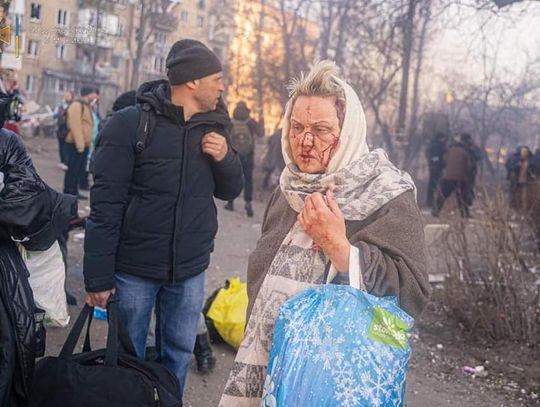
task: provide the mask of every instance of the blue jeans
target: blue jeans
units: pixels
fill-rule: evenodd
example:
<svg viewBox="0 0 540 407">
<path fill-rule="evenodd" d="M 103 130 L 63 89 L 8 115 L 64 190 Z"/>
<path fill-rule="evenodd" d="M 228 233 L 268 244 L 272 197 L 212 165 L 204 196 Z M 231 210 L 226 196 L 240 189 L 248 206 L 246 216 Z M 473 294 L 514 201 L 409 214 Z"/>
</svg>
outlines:
<svg viewBox="0 0 540 407">
<path fill-rule="evenodd" d="M 162 282 L 118 272 L 115 275 L 120 320 L 126 327 L 139 358 L 144 359 L 149 326 L 154 305 L 156 310 L 156 349 L 158 356 L 158 361 L 172 371 L 178 378 L 182 395 L 197 333 L 199 320 L 204 300 L 204 294 L 205 272 L 178 283 Z"/>
</svg>

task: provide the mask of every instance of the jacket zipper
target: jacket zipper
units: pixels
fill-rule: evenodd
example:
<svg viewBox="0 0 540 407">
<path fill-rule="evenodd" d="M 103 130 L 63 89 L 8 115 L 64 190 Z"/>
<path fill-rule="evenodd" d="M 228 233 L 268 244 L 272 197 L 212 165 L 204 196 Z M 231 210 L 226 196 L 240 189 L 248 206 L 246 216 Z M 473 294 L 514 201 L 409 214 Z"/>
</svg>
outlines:
<svg viewBox="0 0 540 407">
<path fill-rule="evenodd" d="M 179 191 L 175 205 L 174 226 L 172 241 L 172 263 L 171 284 L 174 284 L 175 280 L 176 270 L 176 248 L 177 228 L 178 224 L 182 222 L 182 214 L 183 206 L 185 181 L 187 165 L 187 160 L 188 156 L 187 152 L 189 131 L 190 127 L 187 126 L 185 127 L 182 153 L 181 170 L 182 171 L 181 175 Z"/>
<path fill-rule="evenodd" d="M 172 263 L 171 284 L 174 284 L 176 272 L 176 240 L 177 224 L 181 224 L 182 218 L 181 216 L 183 211 L 184 191 L 187 168 L 187 163 L 189 155 L 187 151 L 188 143 L 189 131 L 201 125 L 211 125 L 215 123 L 202 121 L 184 127 L 185 131 L 184 135 L 182 157 L 182 171 L 179 191 L 175 206 L 174 227 L 172 245 Z M 177 214 L 179 210 L 181 214 Z"/>
</svg>

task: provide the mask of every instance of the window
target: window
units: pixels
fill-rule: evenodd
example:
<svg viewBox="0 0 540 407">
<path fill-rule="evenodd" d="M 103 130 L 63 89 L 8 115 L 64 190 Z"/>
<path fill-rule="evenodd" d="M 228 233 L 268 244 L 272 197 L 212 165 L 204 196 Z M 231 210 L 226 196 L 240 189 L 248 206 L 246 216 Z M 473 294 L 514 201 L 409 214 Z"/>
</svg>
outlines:
<svg viewBox="0 0 540 407">
<path fill-rule="evenodd" d="M 37 84 L 36 77 L 32 75 L 27 75 L 26 78 L 26 91 L 30 93 L 31 93 L 35 92 L 37 88 Z"/>
<path fill-rule="evenodd" d="M 30 14 L 31 20 L 35 21 L 39 21 L 41 18 L 41 5 L 38 3 L 31 3 L 31 10 Z"/>
<path fill-rule="evenodd" d="M 125 29 L 123 24 L 119 22 L 118 23 L 117 35 L 120 37 L 123 37 L 125 32 Z"/>
<path fill-rule="evenodd" d="M 45 81 L 47 90 L 52 90 L 56 92 L 57 93 L 63 93 L 67 88 L 67 83 L 64 81 L 57 78 L 54 78 L 50 77 Z"/>
<path fill-rule="evenodd" d="M 187 11 L 183 11 L 181 12 L 181 16 L 180 18 L 181 22 L 186 23 L 188 22 L 188 13 Z"/>
<path fill-rule="evenodd" d="M 204 17 L 202 16 L 198 16 L 197 21 L 197 25 L 199 28 L 203 28 L 204 26 Z"/>
<path fill-rule="evenodd" d="M 114 68 L 119 68 L 121 60 L 121 57 L 118 55 L 113 54 L 111 57 L 111 66 Z"/>
<path fill-rule="evenodd" d="M 165 45 L 167 38 L 167 37 L 166 33 L 157 31 L 157 32 L 154 33 L 155 42 L 158 44 L 163 45 Z"/>
<path fill-rule="evenodd" d="M 63 81 L 59 79 L 57 79 L 56 82 L 56 89 L 57 93 L 63 93 L 66 89 L 66 83 Z"/>
<path fill-rule="evenodd" d="M 29 40 L 28 43 L 28 55 L 34 57 L 35 57 L 38 55 L 39 49 L 39 42 L 35 40 Z"/>
<path fill-rule="evenodd" d="M 205 8 L 205 0 L 199 0 L 198 3 L 198 7 L 200 10 L 204 10 Z"/>
<path fill-rule="evenodd" d="M 165 58 L 163 57 L 157 57 L 157 55 L 154 59 L 154 72 L 162 73 L 164 72 L 165 64 Z"/>
<path fill-rule="evenodd" d="M 60 9 L 58 10 L 57 21 L 57 25 L 62 26 L 64 27 L 68 25 L 68 11 L 66 10 Z"/>
<path fill-rule="evenodd" d="M 66 59 L 65 58 L 65 45 L 63 44 L 57 44 L 56 47 L 56 55 L 57 59 L 62 60 Z"/>
<path fill-rule="evenodd" d="M 213 14 L 211 14 L 209 19 L 208 26 L 209 26 L 208 31 L 208 36 L 209 40 L 213 40 L 215 38 L 216 30 L 216 16 Z"/>
</svg>

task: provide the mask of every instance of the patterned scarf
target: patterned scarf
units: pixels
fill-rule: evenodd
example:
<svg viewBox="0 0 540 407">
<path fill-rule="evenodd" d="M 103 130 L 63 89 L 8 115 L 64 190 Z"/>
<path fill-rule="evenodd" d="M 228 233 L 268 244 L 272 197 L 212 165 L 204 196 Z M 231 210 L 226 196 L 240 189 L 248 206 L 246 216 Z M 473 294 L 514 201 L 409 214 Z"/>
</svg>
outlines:
<svg viewBox="0 0 540 407">
<path fill-rule="evenodd" d="M 281 176 L 281 189 L 291 208 L 297 212 L 302 212 L 305 197 L 314 192 L 324 193 L 330 188 L 334 193 L 337 202 L 347 221 L 364 220 L 387 203 L 408 190 L 416 190 L 410 176 L 396 168 L 388 159 L 386 153 L 379 149 L 369 153 L 365 139 L 366 134 L 364 113 L 356 94 L 348 85 L 336 79 L 346 91 L 347 109 L 338 149 L 330 162 L 328 171 L 324 174 L 308 174 L 300 172 L 291 157 L 288 141 L 288 124 L 283 128 L 283 153 L 287 165 Z M 280 306 L 290 298 L 310 287 L 325 283 L 325 273 L 329 260 L 322 250 L 314 249 L 313 241 L 296 221 L 280 246 L 257 295 L 242 343 L 239 349 L 228 381 L 219 405 L 223 407 L 251 407 L 260 406 L 274 327 Z M 289 101 L 284 122 L 289 122 L 293 101 Z"/>
</svg>

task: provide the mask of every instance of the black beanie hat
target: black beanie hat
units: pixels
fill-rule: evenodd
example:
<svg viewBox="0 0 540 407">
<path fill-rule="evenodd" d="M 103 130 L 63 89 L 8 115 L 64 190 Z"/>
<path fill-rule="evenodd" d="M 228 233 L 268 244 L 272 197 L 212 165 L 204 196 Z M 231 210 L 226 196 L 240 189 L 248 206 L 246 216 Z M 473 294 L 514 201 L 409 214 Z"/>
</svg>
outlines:
<svg viewBox="0 0 540 407">
<path fill-rule="evenodd" d="M 222 66 L 216 54 L 200 41 L 189 39 L 184 39 L 177 42 L 173 45 L 166 59 L 167 75 L 171 85 L 180 85 L 190 81 L 202 78 L 222 71 Z"/>
<path fill-rule="evenodd" d="M 97 88 L 93 86 L 89 85 L 85 85 L 81 87 L 80 91 L 80 95 L 83 97 L 95 92 L 99 94 L 99 92 Z"/>
</svg>

